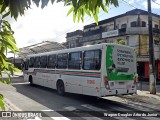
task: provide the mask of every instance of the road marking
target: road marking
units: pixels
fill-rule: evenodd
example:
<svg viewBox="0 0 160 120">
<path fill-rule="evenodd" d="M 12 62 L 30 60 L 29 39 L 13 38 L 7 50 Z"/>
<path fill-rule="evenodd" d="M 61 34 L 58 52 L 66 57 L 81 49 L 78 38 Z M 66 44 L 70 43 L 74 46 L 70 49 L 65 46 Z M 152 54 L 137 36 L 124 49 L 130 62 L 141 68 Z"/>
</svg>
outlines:
<svg viewBox="0 0 160 120">
<path fill-rule="evenodd" d="M 63 108 L 67 110 L 69 111 L 73 111 L 77 109 L 76 108 L 71 106 Z"/>
<path fill-rule="evenodd" d="M 103 120 L 97 117 L 95 117 L 89 114 L 86 115 L 90 117 L 81 117 L 81 116 L 79 117 L 87 120 Z M 71 106 L 63 108 L 69 111 L 73 111 L 77 109 L 78 108 L 72 107 L 74 106 Z"/>
<path fill-rule="evenodd" d="M 69 118 L 65 117 L 48 117 L 55 120 L 71 120 Z M 54 111 L 59 114 L 59 113 L 54 110 L 50 109 L 45 109 L 47 110 L 40 110 L 45 112 L 48 111 Z"/>
<path fill-rule="evenodd" d="M 106 110 L 102 109 L 92 106 L 88 104 L 85 104 L 80 106 L 85 107 L 94 111 L 105 111 Z M 89 120 L 103 120 L 100 118 L 96 117 L 92 116 L 94 117 L 83 117 L 84 119 Z M 94 110 L 94 109 L 95 109 L 96 110 Z"/>
<path fill-rule="evenodd" d="M 14 85 L 24 84 L 28 84 L 30 82 L 25 82 L 21 83 L 11 83 Z"/>
<path fill-rule="evenodd" d="M 35 117 L 35 120 L 41 120 L 39 117 Z"/>
<path fill-rule="evenodd" d="M 52 119 L 57 120 L 72 120 L 66 117 L 51 117 Z"/>
<path fill-rule="evenodd" d="M 107 112 L 107 110 L 96 107 L 88 104 L 85 104 L 80 106 L 85 107 L 94 111 L 102 111 Z M 136 119 L 132 119 L 127 117 L 113 117 L 119 120 L 126 120 L 124 119 L 130 120 L 134 120 Z M 114 114 L 114 113 L 113 112 L 113 114 Z M 105 116 L 104 115 L 104 117 L 105 117 Z"/>
<path fill-rule="evenodd" d="M 55 110 L 48 109 L 46 110 L 40 110 L 43 111 L 53 111 Z"/>
<path fill-rule="evenodd" d="M 36 117 L 33 119 L 26 119 L 29 120 L 43 120 L 38 117 Z"/>
</svg>

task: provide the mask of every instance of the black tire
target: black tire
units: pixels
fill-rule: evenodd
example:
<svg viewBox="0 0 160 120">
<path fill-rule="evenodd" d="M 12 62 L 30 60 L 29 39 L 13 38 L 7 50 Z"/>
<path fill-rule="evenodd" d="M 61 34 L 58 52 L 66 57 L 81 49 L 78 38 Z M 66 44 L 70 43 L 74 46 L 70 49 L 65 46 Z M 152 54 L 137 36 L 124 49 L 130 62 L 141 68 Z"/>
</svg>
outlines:
<svg viewBox="0 0 160 120">
<path fill-rule="evenodd" d="M 33 81 L 32 76 L 29 76 L 29 81 L 31 86 L 35 85 L 33 83 Z"/>
<path fill-rule="evenodd" d="M 57 84 L 57 93 L 62 96 L 63 94 L 64 96 L 65 90 L 63 81 L 58 81 Z"/>
</svg>

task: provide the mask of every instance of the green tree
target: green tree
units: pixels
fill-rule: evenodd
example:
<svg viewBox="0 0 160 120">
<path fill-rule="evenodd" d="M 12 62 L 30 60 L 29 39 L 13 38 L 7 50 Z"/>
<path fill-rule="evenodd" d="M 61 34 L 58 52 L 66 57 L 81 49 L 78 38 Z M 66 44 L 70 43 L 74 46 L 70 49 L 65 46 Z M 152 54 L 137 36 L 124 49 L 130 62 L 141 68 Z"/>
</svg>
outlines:
<svg viewBox="0 0 160 120">
<path fill-rule="evenodd" d="M 25 11 L 30 8 L 33 3 L 35 3 L 37 6 L 38 7 L 41 5 L 42 10 L 47 5 L 49 1 L 53 4 L 55 3 L 53 2 L 64 2 L 64 6 L 71 6 L 70 10 L 69 10 L 67 15 L 70 15 L 68 14 L 73 13 L 73 17 L 74 21 L 80 21 L 81 18 L 82 22 L 84 20 L 84 16 L 87 15 L 94 17 L 94 18 L 97 24 L 98 22 L 98 14 L 100 10 L 101 9 L 107 13 L 108 12 L 107 7 L 108 9 L 109 5 L 115 5 L 113 6 L 118 7 L 118 0 L 0 0 L 1 9 L 1 13 L 5 11 L 6 12 L 5 16 L 11 15 L 12 18 L 13 16 L 16 20 L 19 15 L 24 15 Z"/>
<path fill-rule="evenodd" d="M 20 71 L 16 68 L 14 66 L 12 63 L 7 62 L 7 58 L 5 53 L 7 53 L 7 50 L 10 50 L 15 53 L 15 52 L 19 50 L 18 49 L 16 46 L 16 42 L 13 36 L 13 32 L 9 23 L 7 23 L 9 22 L 2 19 L 1 21 L 0 28 L 0 82 L 11 85 L 12 81 L 11 80 L 11 74 L 13 77 L 13 75 L 16 70 L 16 72 Z M 2 94 L 0 94 L 0 108 L 1 106 L 2 110 L 5 110 L 5 107 L 3 102 L 3 98 L 4 98 Z M 8 75 L 9 81 L 7 82 L 6 80 L 2 79 L 2 73 Z M 1 16 L 3 17 L 2 18 L 6 17 L 5 16 L 5 14 Z"/>
<path fill-rule="evenodd" d="M 8 62 L 5 54 L 9 50 L 10 50 L 14 53 L 18 51 L 18 49 L 16 46 L 16 42 L 13 36 L 14 32 L 12 30 L 10 25 L 8 21 L 5 20 L 6 17 L 9 16 L 13 17 L 16 21 L 19 15 L 20 16 L 24 15 L 26 10 L 30 8 L 33 3 L 35 3 L 39 8 L 40 4 L 42 9 L 46 6 L 47 6 L 49 1 L 53 4 L 56 2 L 64 2 L 64 6 L 69 6 L 71 7 L 67 14 L 68 15 L 72 13 L 73 15 L 73 20 L 79 22 L 80 20 L 84 21 L 84 16 L 87 15 L 91 17 L 93 17 L 97 24 L 98 24 L 98 16 L 100 9 L 101 9 L 107 13 L 108 12 L 107 7 L 108 9 L 109 5 L 114 5 L 116 8 L 118 5 L 118 0 L 0 0 L 0 14 L 2 19 L 0 21 L 0 74 L 1 76 L 0 81 L 6 84 L 11 84 L 11 77 L 9 73 L 13 76 L 14 72 L 19 70 L 14 67 L 14 65 Z M 0 94 L 0 106 L 4 111 L 5 109 L 5 107 L 3 102 L 3 98 L 4 98 L 2 94 Z M 2 72 L 3 72 L 8 75 L 9 81 L 10 82 L 6 82 L 6 81 L 2 79 Z"/>
</svg>

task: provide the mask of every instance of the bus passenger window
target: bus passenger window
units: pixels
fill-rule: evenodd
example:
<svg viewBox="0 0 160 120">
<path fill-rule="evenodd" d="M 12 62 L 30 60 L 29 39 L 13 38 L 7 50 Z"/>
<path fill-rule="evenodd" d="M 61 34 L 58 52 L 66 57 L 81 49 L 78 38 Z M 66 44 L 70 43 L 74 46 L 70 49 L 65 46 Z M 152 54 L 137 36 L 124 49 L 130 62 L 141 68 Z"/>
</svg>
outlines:
<svg viewBox="0 0 160 120">
<path fill-rule="evenodd" d="M 57 68 L 62 69 L 66 69 L 67 67 L 68 54 L 66 53 L 62 53 L 64 54 L 58 54 L 57 57 Z"/>
<path fill-rule="evenodd" d="M 28 70 L 28 68 L 29 60 L 27 59 L 22 65 L 22 70 Z"/>
<path fill-rule="evenodd" d="M 72 52 L 74 53 L 69 53 L 69 58 L 68 61 L 69 59 L 68 64 L 68 69 L 81 69 L 81 60 L 82 52 Z"/>
<path fill-rule="evenodd" d="M 40 57 L 35 57 L 35 60 L 33 66 L 35 68 L 39 68 L 40 66 Z"/>
<path fill-rule="evenodd" d="M 56 66 L 56 55 L 49 55 L 48 58 L 48 62 L 47 67 L 50 68 L 55 68 Z"/>
<path fill-rule="evenodd" d="M 33 57 L 31 57 L 29 61 L 29 67 L 32 68 L 34 63 L 35 58 Z"/>
<path fill-rule="evenodd" d="M 88 50 L 90 51 L 86 51 L 84 52 L 83 61 L 84 59 L 83 64 L 83 69 L 86 70 L 100 70 L 101 64 L 101 51 L 99 50 Z"/>
<path fill-rule="evenodd" d="M 40 67 L 42 68 L 46 68 L 47 62 L 47 56 L 41 56 L 40 59 Z"/>
</svg>

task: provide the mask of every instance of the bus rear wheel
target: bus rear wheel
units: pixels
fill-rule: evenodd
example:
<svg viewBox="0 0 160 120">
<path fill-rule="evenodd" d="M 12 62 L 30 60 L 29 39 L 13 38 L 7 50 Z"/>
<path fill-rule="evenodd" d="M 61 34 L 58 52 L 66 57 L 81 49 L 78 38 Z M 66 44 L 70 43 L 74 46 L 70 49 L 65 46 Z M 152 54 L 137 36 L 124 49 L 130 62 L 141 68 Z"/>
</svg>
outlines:
<svg viewBox="0 0 160 120">
<path fill-rule="evenodd" d="M 62 96 L 63 94 L 64 96 L 65 90 L 63 81 L 58 81 L 57 84 L 57 90 L 58 94 Z"/>
</svg>

